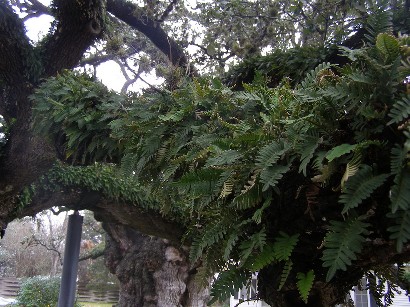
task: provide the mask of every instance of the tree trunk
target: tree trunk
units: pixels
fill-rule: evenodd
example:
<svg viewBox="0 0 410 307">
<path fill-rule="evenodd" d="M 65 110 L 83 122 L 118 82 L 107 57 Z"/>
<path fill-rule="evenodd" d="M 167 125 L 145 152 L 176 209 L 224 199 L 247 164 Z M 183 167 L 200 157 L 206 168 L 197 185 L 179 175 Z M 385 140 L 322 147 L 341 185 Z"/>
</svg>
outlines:
<svg viewBox="0 0 410 307">
<path fill-rule="evenodd" d="M 175 245 L 166 240 L 144 235 L 128 227 L 105 223 L 103 225 L 108 234 L 105 255 L 105 262 L 110 271 L 117 276 L 120 282 L 120 297 L 118 306 L 125 307 L 178 307 L 182 306 L 197 307 L 205 306 L 209 296 L 208 288 L 200 288 L 194 280 L 196 269 L 192 267 L 187 259 L 186 249 Z"/>
</svg>

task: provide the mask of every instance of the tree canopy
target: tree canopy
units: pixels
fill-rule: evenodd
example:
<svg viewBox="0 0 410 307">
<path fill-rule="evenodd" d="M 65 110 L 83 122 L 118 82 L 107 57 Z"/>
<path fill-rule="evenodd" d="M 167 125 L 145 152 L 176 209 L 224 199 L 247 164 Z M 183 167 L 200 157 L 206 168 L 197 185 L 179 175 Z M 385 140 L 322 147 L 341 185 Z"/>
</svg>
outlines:
<svg viewBox="0 0 410 307">
<path fill-rule="evenodd" d="M 381 2 L 317 1 L 308 4 L 302 1 L 228 1 L 199 3 L 194 8 L 174 0 L 169 4 L 147 1 L 143 4 L 119 1 L 71 2 L 54 2 L 50 12 L 33 1 L 18 4 L 32 10 L 53 13 L 57 22 L 50 34 L 34 46 L 25 39 L 21 21 L 6 0 L 0 3 L 1 56 L 0 79 L 3 93 L 0 110 L 6 130 L 0 165 L 2 176 L 0 180 L 1 221 L 6 223 L 15 217 L 34 213 L 58 203 L 72 208 L 92 209 L 100 219 L 130 226 L 142 232 L 190 245 L 190 263 L 202 262 L 197 275 L 204 280 L 220 272 L 212 290 L 213 300 L 225 299 L 236 289 L 246 284 L 253 272 L 259 272 L 259 296 L 273 306 L 330 306 L 344 301 L 347 292 L 364 275 L 368 276 L 369 286 L 378 301 L 391 296 L 391 290 L 384 294 L 377 280 L 403 286 L 395 271 L 410 258 L 410 194 L 410 96 L 407 79 L 410 74 L 408 2 Z M 115 58 L 130 72 L 133 46 L 140 46 L 139 59 L 155 46 L 176 66 L 167 70 L 167 83 L 162 87 L 152 88 L 141 94 L 119 94 L 109 90 L 92 76 L 68 70 L 79 64 L 83 54 L 95 41 L 97 53 L 81 61 Z M 201 45 L 188 57 L 182 51 L 190 45 Z M 126 26 L 140 31 L 113 33 Z M 189 33 L 188 20 L 199 25 Z M 243 62 L 221 75 L 235 61 Z M 276 49 L 265 57 L 260 52 Z M 210 75 L 199 77 L 202 68 Z M 142 42 L 141 33 L 151 40 Z M 166 59 L 157 57 L 157 62 L 166 63 Z M 199 44 L 192 38 L 203 36 Z"/>
</svg>

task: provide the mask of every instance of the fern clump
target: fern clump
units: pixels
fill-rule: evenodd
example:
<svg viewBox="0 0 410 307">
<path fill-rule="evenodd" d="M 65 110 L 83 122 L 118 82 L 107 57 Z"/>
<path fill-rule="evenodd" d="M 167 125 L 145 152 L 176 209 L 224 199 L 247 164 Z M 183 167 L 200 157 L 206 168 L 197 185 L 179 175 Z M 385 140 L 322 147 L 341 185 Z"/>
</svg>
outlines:
<svg viewBox="0 0 410 307">
<path fill-rule="evenodd" d="M 353 260 L 357 260 L 357 254 L 361 251 L 363 243 L 365 240 L 365 235 L 370 234 L 367 228 L 371 225 L 362 221 L 363 218 L 352 218 L 344 222 L 334 221 L 331 222 L 330 230 L 325 237 L 324 245 L 325 249 L 323 253 L 323 266 L 329 268 L 326 278 L 327 282 L 331 280 L 335 274 L 337 270 L 347 270 L 347 267 L 351 265 Z"/>
<path fill-rule="evenodd" d="M 190 244 L 190 262 L 203 262 L 201 274 L 205 280 L 220 272 L 212 290 L 213 302 L 228 297 L 234 290 L 247 284 L 248 278 L 255 272 L 276 272 L 269 291 L 299 291 L 301 302 L 309 302 L 312 286 L 343 281 L 340 292 L 357 283 L 357 276 L 350 278 L 346 272 L 353 268 L 360 276 L 375 265 L 366 261 L 373 248 L 380 248 L 387 255 L 398 255 L 407 248 L 410 237 L 410 163 L 409 93 L 403 83 L 409 72 L 408 39 L 395 37 L 390 31 L 390 13 L 377 8 L 375 15 L 369 16 L 366 44 L 358 49 L 341 48 L 340 53 L 349 62 L 342 67 L 328 62 L 319 63 L 294 85 L 284 80 L 279 86 L 271 88 L 262 74 L 237 92 L 217 79 L 198 78 L 171 92 L 162 91 L 124 98 L 93 84 L 85 77 L 65 73 L 44 83 L 33 97 L 37 109 L 35 116 L 40 132 L 61 141 L 61 153 L 65 160 L 75 165 L 88 162 L 109 163 L 111 172 L 99 171 L 98 176 L 74 171 L 75 167 L 65 168 L 57 181 L 66 186 L 79 185 L 160 213 L 166 218 L 179 221 L 185 229 L 184 243 Z M 54 90 L 66 84 L 67 88 Z"/>
</svg>

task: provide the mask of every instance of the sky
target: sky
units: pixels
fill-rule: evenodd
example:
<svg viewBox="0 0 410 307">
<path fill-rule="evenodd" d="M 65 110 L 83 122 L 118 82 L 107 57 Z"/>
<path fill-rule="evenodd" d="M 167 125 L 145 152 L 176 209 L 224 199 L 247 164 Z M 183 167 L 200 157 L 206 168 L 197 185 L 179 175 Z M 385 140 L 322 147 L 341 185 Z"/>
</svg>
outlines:
<svg viewBox="0 0 410 307">
<path fill-rule="evenodd" d="M 98 66 L 97 71 L 97 78 L 109 88 L 118 92 L 120 91 L 123 85 L 126 80 L 122 74 L 119 65 L 113 61 L 109 61 Z M 50 16 L 46 15 L 41 15 L 41 16 L 28 19 L 25 23 L 27 36 L 34 42 L 38 41 L 45 35 L 46 35 L 51 25 L 51 23 L 54 19 Z M 164 80 L 156 78 L 154 75 L 143 75 L 141 76 L 151 84 L 156 85 L 161 84 Z M 138 91 L 143 88 L 147 88 L 149 86 L 141 81 L 137 81 L 135 84 L 129 87 L 129 90 L 134 91 Z M 43 0 L 42 3 L 47 5 L 51 2 L 47 0 Z"/>
</svg>

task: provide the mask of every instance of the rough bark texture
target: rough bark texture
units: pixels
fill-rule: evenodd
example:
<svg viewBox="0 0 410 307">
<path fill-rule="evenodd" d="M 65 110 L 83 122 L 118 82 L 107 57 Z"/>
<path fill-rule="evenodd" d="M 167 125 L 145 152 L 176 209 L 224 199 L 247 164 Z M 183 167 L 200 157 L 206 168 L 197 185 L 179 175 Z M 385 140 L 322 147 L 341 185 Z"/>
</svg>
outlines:
<svg viewBox="0 0 410 307">
<path fill-rule="evenodd" d="M 105 258 L 106 264 L 113 274 L 117 276 L 120 281 L 120 297 L 118 305 L 122 307 L 177 307 L 181 306 L 200 307 L 205 306 L 209 295 L 207 289 L 198 290 L 193 279 L 195 271 L 187 260 L 186 250 L 182 247 L 171 244 L 168 240 L 147 236 L 127 227 L 116 224 L 104 223 L 104 229 L 108 232 Z"/>
</svg>

